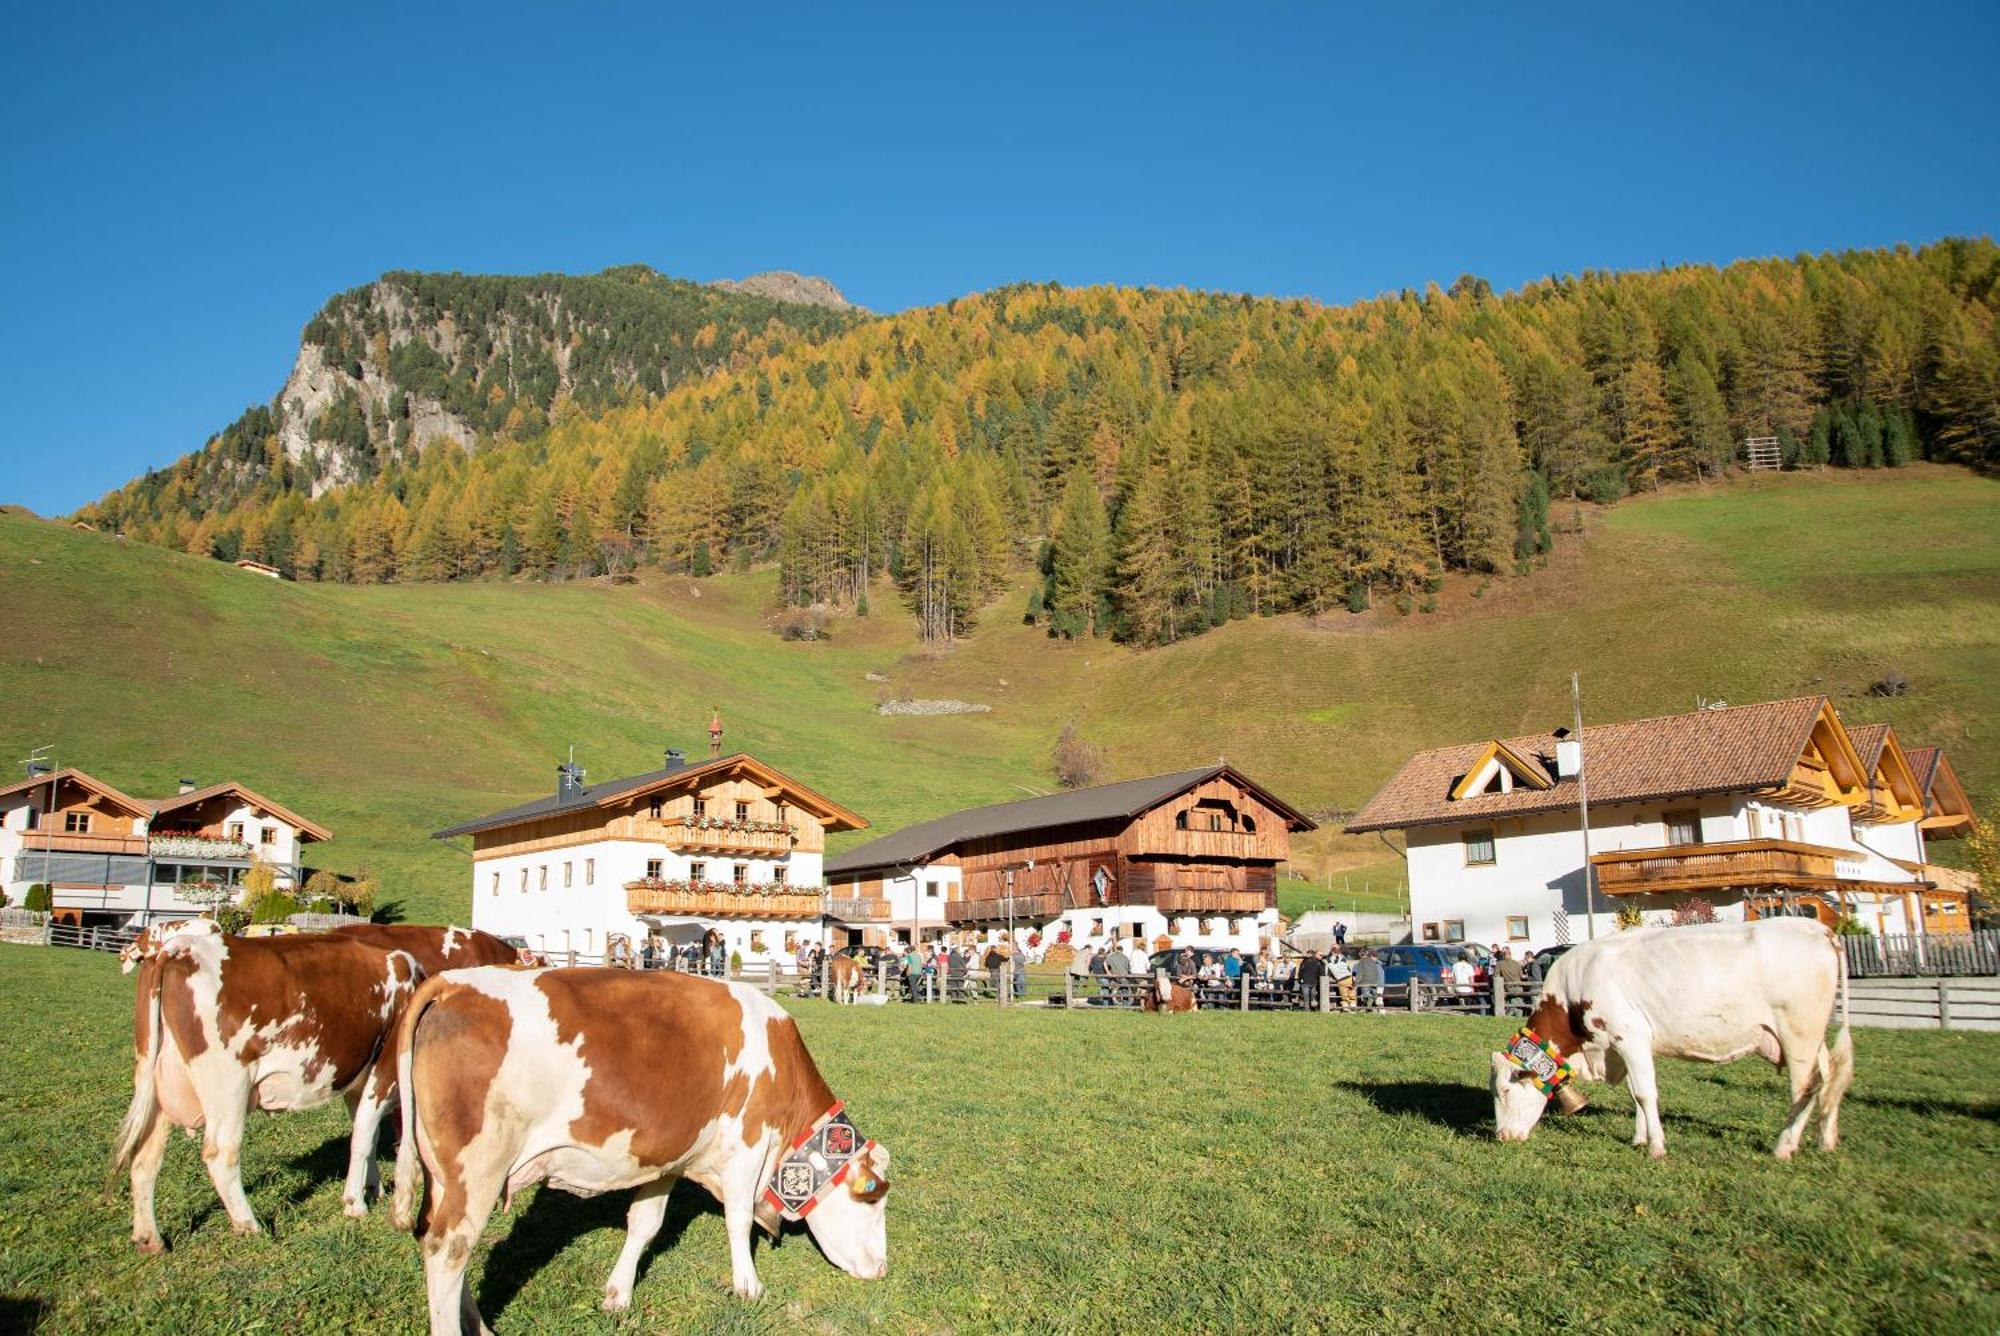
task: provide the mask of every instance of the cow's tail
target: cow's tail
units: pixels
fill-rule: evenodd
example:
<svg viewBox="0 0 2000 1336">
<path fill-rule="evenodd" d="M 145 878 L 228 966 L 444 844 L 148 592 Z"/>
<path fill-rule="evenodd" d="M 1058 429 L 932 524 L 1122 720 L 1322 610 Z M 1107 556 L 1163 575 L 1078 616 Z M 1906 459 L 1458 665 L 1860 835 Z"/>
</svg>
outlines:
<svg viewBox="0 0 2000 1336">
<path fill-rule="evenodd" d="M 411 1229 L 415 1226 L 418 1182 L 423 1175 L 417 1144 L 417 1114 L 412 1075 L 416 1029 L 423 1015 L 436 1000 L 444 985 L 444 975 L 438 975 L 424 980 L 404 1007 L 397 1021 L 394 1044 L 400 1127 L 395 1165 L 395 1178 L 391 1218 L 397 1229 Z"/>
<path fill-rule="evenodd" d="M 159 1115 L 156 1074 L 163 1039 L 162 970 L 156 966 L 140 973 L 140 987 L 148 992 L 140 1004 L 147 1016 L 147 1046 L 135 1064 L 133 1097 L 117 1131 L 113 1156 L 106 1173 L 106 1187 L 110 1188 L 119 1173 L 124 1170 Z"/>
</svg>

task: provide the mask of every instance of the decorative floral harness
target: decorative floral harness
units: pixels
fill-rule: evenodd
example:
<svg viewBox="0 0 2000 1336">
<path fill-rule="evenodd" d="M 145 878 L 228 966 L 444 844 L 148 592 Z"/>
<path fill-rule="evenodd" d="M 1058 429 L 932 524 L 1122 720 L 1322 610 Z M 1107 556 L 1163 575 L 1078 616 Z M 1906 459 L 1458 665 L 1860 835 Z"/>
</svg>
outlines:
<svg viewBox="0 0 2000 1336">
<path fill-rule="evenodd" d="M 1555 1044 L 1541 1037 L 1531 1028 L 1524 1026 L 1510 1038 L 1503 1055 L 1510 1064 L 1529 1073 L 1533 1087 L 1546 1098 L 1551 1097 L 1560 1086 L 1574 1078 L 1574 1071 Z"/>
<path fill-rule="evenodd" d="M 793 1141 L 764 1190 L 761 1205 L 785 1220 L 804 1220 L 832 1189 L 841 1183 L 858 1160 L 864 1160 L 877 1143 L 863 1140 L 843 1111 L 845 1102 L 838 1101 Z M 873 1188 L 872 1178 L 864 1190 Z"/>
</svg>

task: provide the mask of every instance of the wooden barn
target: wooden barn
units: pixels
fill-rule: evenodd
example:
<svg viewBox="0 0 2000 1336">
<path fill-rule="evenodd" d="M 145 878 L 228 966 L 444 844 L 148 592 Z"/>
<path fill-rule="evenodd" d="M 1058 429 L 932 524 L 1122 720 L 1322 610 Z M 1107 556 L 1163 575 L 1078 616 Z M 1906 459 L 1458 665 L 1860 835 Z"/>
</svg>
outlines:
<svg viewBox="0 0 2000 1336">
<path fill-rule="evenodd" d="M 825 864 L 829 888 L 835 895 L 912 909 L 896 915 L 878 937 L 906 941 L 956 929 L 1058 935 L 1066 929 L 1077 942 L 1142 939 L 1252 950 L 1276 928 L 1276 868 L 1289 858 L 1291 834 L 1315 828 L 1306 815 L 1225 763 L 960 812 L 910 827 L 841 854 Z"/>
</svg>

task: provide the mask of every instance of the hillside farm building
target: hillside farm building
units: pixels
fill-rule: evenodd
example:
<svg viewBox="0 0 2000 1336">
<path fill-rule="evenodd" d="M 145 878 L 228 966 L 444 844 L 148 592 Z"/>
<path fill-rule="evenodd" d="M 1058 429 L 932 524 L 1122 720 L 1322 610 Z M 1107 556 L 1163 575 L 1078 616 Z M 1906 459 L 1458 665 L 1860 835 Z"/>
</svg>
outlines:
<svg viewBox="0 0 2000 1336">
<path fill-rule="evenodd" d="M 0 789 L 0 881 L 11 904 L 22 904 L 31 885 L 48 884 L 56 918 L 85 925 L 138 926 L 157 918 L 187 918 L 235 897 L 254 863 L 270 864 L 279 888 L 301 883 L 300 855 L 304 845 L 332 838 L 329 830 L 233 780 L 202 787 L 184 780 L 177 795 L 159 800 L 132 797 L 76 768 L 36 774 Z"/>
<path fill-rule="evenodd" d="M 1276 868 L 1289 857 L 1291 833 L 1315 828 L 1311 819 L 1225 764 L 967 810 L 919 824 L 845 852 L 827 863 L 828 884 L 846 901 L 879 907 L 854 936 L 882 944 L 934 938 L 949 930 L 1058 936 L 1066 930 L 1079 944 L 1167 936 L 1176 944 L 1253 950 L 1276 930 Z"/>
<path fill-rule="evenodd" d="M 542 952 L 604 955 L 615 935 L 636 944 L 655 934 L 676 945 L 699 940 L 713 928 L 746 963 L 788 957 L 802 941 L 822 941 L 825 915 L 854 914 L 855 907 L 826 899 L 821 876 L 826 834 L 867 826 L 859 815 L 743 753 L 692 765 L 670 750 L 660 770 L 592 785 L 573 767 L 559 766 L 554 794 L 439 831 L 435 838 L 472 837 L 473 926 L 501 936 L 517 936 Z"/>
<path fill-rule="evenodd" d="M 1798 913 L 1830 923 L 1849 918 L 1871 932 L 1964 931 L 1968 925 L 1963 883 L 1927 862 L 1926 840 L 1959 836 L 1970 827 L 1970 807 L 1947 761 L 1935 747 L 1907 753 L 1889 725 L 1848 728 L 1825 697 L 1810 697 L 1586 728 L 1580 740 L 1566 731 L 1477 741 L 1419 752 L 1358 812 L 1349 832 L 1401 830 L 1405 834 L 1414 932 L 1418 941 L 1492 941 L 1537 949 L 1616 932 L 1619 909 L 1637 910 L 1645 922 L 1668 922 L 1693 899 L 1724 920 Z M 1591 918 L 1580 810 L 1580 778 L 1588 782 L 1590 870 L 1594 873 L 1596 918 Z"/>
</svg>

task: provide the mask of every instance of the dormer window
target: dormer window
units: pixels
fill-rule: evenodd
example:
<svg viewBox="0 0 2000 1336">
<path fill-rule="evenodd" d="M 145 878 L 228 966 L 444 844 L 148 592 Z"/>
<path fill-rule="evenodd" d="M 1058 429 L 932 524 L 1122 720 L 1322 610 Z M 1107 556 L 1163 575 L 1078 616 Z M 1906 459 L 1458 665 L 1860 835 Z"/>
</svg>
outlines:
<svg viewBox="0 0 2000 1336">
<path fill-rule="evenodd" d="M 1497 740 L 1487 744 L 1453 786 L 1449 796 L 1452 801 L 1506 794 L 1521 786 L 1536 790 L 1548 790 L 1554 782 L 1542 767 Z"/>
<path fill-rule="evenodd" d="M 749 821 L 749 803 L 741 801 L 734 803 L 735 821 L 740 824 Z"/>
<path fill-rule="evenodd" d="M 704 797 L 693 798 L 692 813 L 695 819 L 699 820 L 705 818 L 707 814 L 707 803 Z"/>
<path fill-rule="evenodd" d="M 648 812 L 649 818 L 656 821 L 662 819 L 664 807 L 663 799 L 655 798 L 650 801 Z"/>
</svg>

